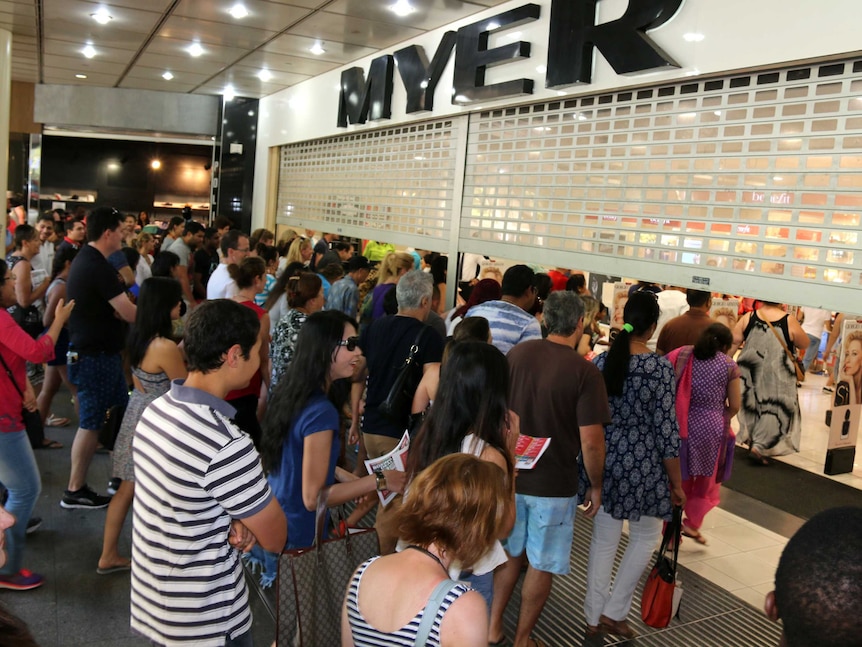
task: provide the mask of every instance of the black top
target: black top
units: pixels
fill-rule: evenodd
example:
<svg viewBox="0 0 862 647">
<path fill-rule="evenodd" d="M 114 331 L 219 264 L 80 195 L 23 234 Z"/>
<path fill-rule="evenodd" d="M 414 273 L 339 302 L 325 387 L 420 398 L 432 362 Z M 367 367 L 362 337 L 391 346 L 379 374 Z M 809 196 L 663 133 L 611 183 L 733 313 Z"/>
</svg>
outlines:
<svg viewBox="0 0 862 647">
<path fill-rule="evenodd" d="M 125 344 L 126 324 L 116 316 L 114 310 L 109 301 L 125 291 L 125 285 L 122 278 L 99 251 L 91 245 L 84 245 L 79 252 L 72 263 L 67 281 L 67 299 L 75 299 L 76 303 L 68 323 L 71 344 L 80 354 L 119 353 Z"/>
<path fill-rule="evenodd" d="M 359 345 L 367 359 L 369 378 L 368 376 L 365 412 L 362 426 L 363 432 L 399 438 L 404 434 L 404 428 L 399 428 L 381 415 L 376 408 L 386 399 L 399 370 L 408 356 L 410 348 L 424 324 L 413 317 L 390 315 L 379 318 L 373 322 L 361 336 Z M 437 363 L 441 362 L 444 343 L 440 336 L 432 331 L 427 331 L 423 338 L 416 356 L 419 367 L 429 363 Z"/>
</svg>

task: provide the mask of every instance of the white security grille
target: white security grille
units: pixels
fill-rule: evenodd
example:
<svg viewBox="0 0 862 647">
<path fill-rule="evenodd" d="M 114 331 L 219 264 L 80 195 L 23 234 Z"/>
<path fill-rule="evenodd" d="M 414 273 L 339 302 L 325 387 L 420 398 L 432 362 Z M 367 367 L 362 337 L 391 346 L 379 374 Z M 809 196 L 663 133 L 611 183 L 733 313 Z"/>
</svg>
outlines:
<svg viewBox="0 0 862 647">
<path fill-rule="evenodd" d="M 277 223 L 286 225 L 309 224 L 322 231 L 343 231 L 368 238 L 398 239 L 398 234 L 427 239 L 425 246 L 431 249 L 443 249 L 451 234 L 452 213 L 458 214 L 453 191 L 456 184 L 457 120 L 466 126 L 466 119 L 456 120 L 446 119 L 339 136 L 281 146 Z M 411 243 L 423 247 L 418 239 Z"/>
<path fill-rule="evenodd" d="M 783 292 L 799 282 L 845 288 L 862 286 L 859 232 L 862 195 L 862 61 L 850 61 L 690 82 L 480 112 L 471 115 L 459 240 L 473 251 L 485 244 L 501 255 L 539 260 L 539 249 L 564 251 L 568 267 L 607 269 L 612 259 L 619 274 L 667 281 L 669 276 L 712 276 L 711 288 L 752 294 L 746 287 L 785 283 Z M 628 274 L 629 268 L 652 269 Z M 562 256 L 552 253 L 558 265 Z"/>
</svg>

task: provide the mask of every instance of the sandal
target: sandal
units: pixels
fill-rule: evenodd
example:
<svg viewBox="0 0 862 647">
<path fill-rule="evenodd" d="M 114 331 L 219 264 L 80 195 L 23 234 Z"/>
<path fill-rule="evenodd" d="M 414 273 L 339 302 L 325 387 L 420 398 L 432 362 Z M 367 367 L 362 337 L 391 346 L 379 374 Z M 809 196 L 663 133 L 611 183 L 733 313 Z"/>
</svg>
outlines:
<svg viewBox="0 0 862 647">
<path fill-rule="evenodd" d="M 58 441 L 52 440 L 45 438 L 41 446 L 37 449 L 60 449 L 64 447 L 64 445 Z"/>
<path fill-rule="evenodd" d="M 753 462 L 755 465 L 762 466 L 770 466 L 770 460 L 763 456 L 758 452 L 752 448 L 749 451 L 749 460 Z"/>
<path fill-rule="evenodd" d="M 707 541 L 705 537 L 698 531 L 685 526 L 684 525 L 681 531 L 682 536 L 693 539 L 695 541 L 699 544 L 703 545 L 707 545 Z"/>
<path fill-rule="evenodd" d="M 537 638 L 531 636 L 528 640 L 534 644 L 535 644 L 535 647 L 547 647 L 547 644 L 545 643 L 541 640 Z"/>
<path fill-rule="evenodd" d="M 44 427 L 64 427 L 68 426 L 71 422 L 69 418 L 61 417 L 57 417 L 53 414 L 49 414 L 45 422 Z"/>
</svg>

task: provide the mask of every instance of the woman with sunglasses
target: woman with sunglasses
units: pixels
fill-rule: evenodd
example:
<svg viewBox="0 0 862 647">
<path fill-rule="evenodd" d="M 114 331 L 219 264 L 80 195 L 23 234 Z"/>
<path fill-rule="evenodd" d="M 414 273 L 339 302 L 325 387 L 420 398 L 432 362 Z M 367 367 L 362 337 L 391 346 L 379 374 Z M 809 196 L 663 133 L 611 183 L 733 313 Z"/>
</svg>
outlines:
<svg viewBox="0 0 862 647">
<path fill-rule="evenodd" d="M 295 353 L 282 378 L 274 390 L 264 418 L 261 457 L 271 488 L 287 516 L 289 531 L 287 549 L 307 547 L 313 545 L 315 532 L 315 513 L 319 491 L 329 486 L 327 505 L 334 506 L 379 490 L 402 491 L 405 479 L 403 472 L 387 471 L 358 478 L 339 469 L 338 479 L 344 481 L 336 483 L 336 464 L 339 454 L 341 422 L 340 413 L 345 401 L 334 394 L 350 391 L 332 388 L 335 382 L 351 378 L 361 354 L 358 344 L 356 321 L 339 311 L 322 311 L 310 315 L 299 332 Z M 276 576 L 277 555 L 255 547 L 251 553 L 251 563 L 262 568 L 261 587 L 268 588 Z"/>
</svg>

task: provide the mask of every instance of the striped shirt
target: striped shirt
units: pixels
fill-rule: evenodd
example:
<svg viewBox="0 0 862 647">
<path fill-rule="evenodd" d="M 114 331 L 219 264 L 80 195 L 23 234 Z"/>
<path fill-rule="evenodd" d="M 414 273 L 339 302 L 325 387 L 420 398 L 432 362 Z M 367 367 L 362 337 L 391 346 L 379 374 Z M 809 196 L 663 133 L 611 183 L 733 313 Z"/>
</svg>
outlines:
<svg viewBox="0 0 862 647">
<path fill-rule="evenodd" d="M 474 306 L 467 311 L 466 317 L 478 316 L 488 320 L 492 335 L 492 344 L 505 354 L 518 343 L 523 341 L 542 338 L 541 327 L 537 320 L 531 315 L 518 306 L 501 300 L 493 300 Z"/>
<path fill-rule="evenodd" d="M 226 636 L 234 638 L 250 630 L 252 619 L 239 553 L 227 543 L 232 518 L 243 519 L 262 511 L 273 497 L 250 438 L 229 421 L 236 411 L 227 403 L 206 392 L 185 386 L 177 379 L 169 392 L 152 403 L 144 412 L 134 434 L 133 457 L 136 479 L 132 546 L 131 627 L 159 645 L 224 646 Z"/>
<path fill-rule="evenodd" d="M 372 627 L 363 616 L 358 606 L 358 598 L 361 579 L 367 567 L 380 557 L 374 557 L 361 564 L 353 576 L 347 593 L 346 602 L 348 619 L 355 647 L 414 647 L 418 631 L 425 608 L 421 609 L 406 625 L 393 632 L 382 632 Z M 439 629 L 444 615 L 453 602 L 472 589 L 467 584 L 457 583 L 447 592 L 438 610 L 425 647 L 439 647 L 440 643 Z"/>
</svg>

